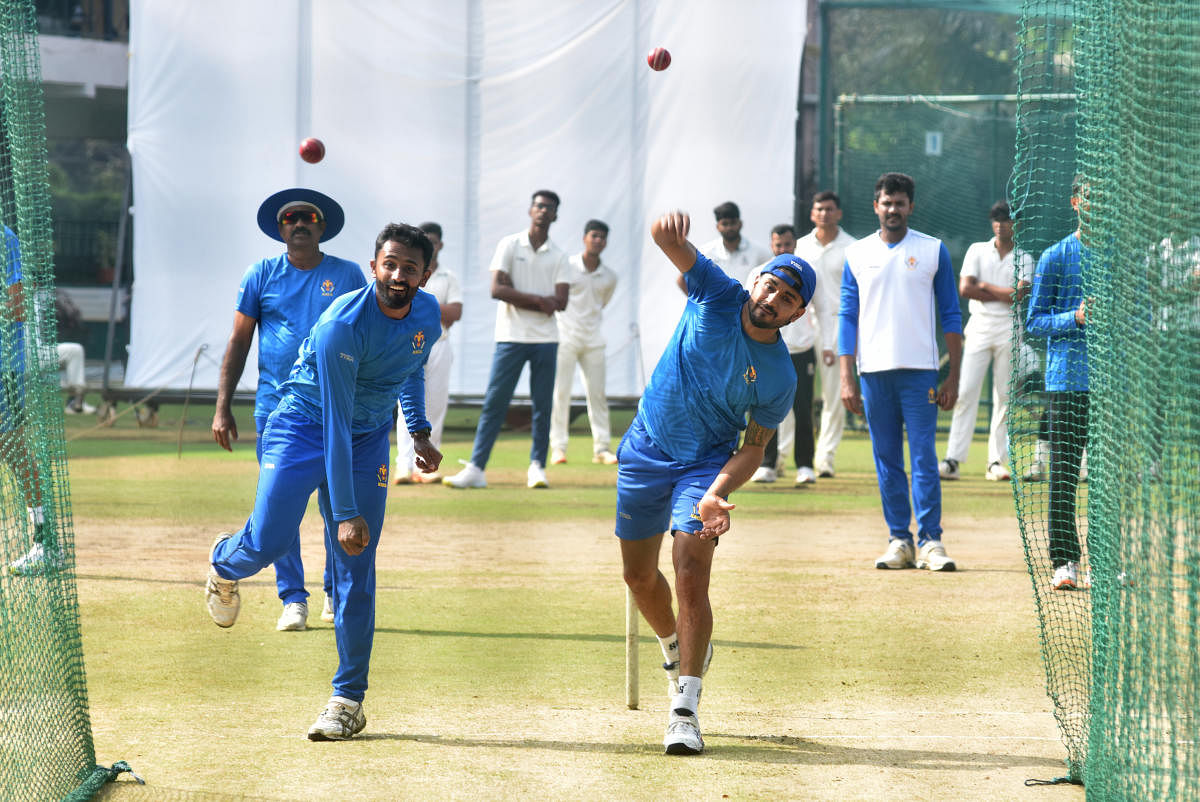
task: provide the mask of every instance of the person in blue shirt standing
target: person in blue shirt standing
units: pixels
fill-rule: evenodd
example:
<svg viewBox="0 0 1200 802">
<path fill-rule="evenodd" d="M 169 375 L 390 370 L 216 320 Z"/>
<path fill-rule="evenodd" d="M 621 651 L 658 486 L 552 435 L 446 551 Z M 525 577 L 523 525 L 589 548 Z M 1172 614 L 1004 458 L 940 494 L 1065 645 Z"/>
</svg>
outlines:
<svg viewBox="0 0 1200 802">
<path fill-rule="evenodd" d="M 1077 176 L 1072 187 L 1071 204 L 1079 219 L 1079 228 L 1049 248 L 1040 257 L 1033 277 L 1025 330 L 1032 336 L 1043 337 L 1047 340 L 1045 382 L 1049 406 L 1047 422 L 1050 455 L 1048 509 L 1049 552 L 1053 569 L 1052 586 L 1053 590 L 1072 590 L 1080 584 L 1079 568 L 1081 552 L 1076 523 L 1076 496 L 1082 459 L 1087 442 L 1089 407 L 1089 382 L 1086 329 L 1091 301 L 1084 295 L 1083 268 L 1092 255 L 1083 243 L 1087 185 Z"/>
<path fill-rule="evenodd" d="M 685 310 L 641 398 L 637 414 L 618 447 L 616 534 L 620 541 L 625 580 L 642 614 L 656 633 L 664 655 L 671 698 L 664 747 L 669 755 L 697 754 L 704 749 L 697 714 L 703 675 L 711 658 L 712 609 L 707 594 L 716 540 L 731 528 L 729 494 L 747 482 L 762 462 L 765 446 L 791 407 L 797 379 L 787 348 L 777 330 L 801 317 L 816 288 L 813 268 L 796 256 L 784 253 L 766 264 L 748 292 L 687 241 L 691 218 L 680 211 L 658 217 L 651 227 L 652 237 L 681 274 L 689 291 Z M 657 565 L 664 532 L 669 530 L 673 536 L 672 550 L 679 614 L 673 613 L 671 587 Z M 739 448 L 738 437 L 743 428 L 746 433 Z"/>
<path fill-rule="evenodd" d="M 942 546 L 941 489 L 935 440 L 938 409 L 952 410 L 957 400 L 963 341 L 959 299 L 948 248 L 938 239 L 908 228 L 915 188 L 912 177 L 899 173 L 885 173 L 876 181 L 873 204 L 881 229 L 846 247 L 840 301 L 838 339 L 843 405 L 853 413 L 866 413 L 885 521 L 889 529 L 888 548 L 874 563 L 878 569 L 922 568 L 934 571 L 953 571 L 957 566 Z M 950 363 L 947 378 L 938 386 L 939 350 L 936 335 L 939 316 Z M 906 430 L 912 468 L 911 505 L 903 455 Z M 918 529 L 916 550 L 909 526 L 915 512 Z M 861 394 L 853 371 L 856 365 L 862 384 Z"/>
<path fill-rule="evenodd" d="M 365 727 L 363 705 L 374 629 L 375 557 L 383 522 L 388 484 L 389 436 L 397 397 L 401 400 L 420 470 L 437 470 L 442 456 L 430 441 L 430 425 L 424 415 L 424 368 L 430 349 L 442 333 L 437 299 L 419 289 L 434 249 L 424 232 L 410 225 L 390 224 L 378 235 L 371 267 L 374 283 L 336 299 L 317 321 L 301 347 L 279 403 L 265 422 L 254 511 L 238 534 L 220 534 L 212 546 L 205 605 L 217 626 L 232 627 L 241 605 L 237 581 L 255 574 L 294 548 L 309 496 L 319 488 L 326 490 L 329 502 L 324 508 L 326 548 L 333 561 L 332 601 L 339 665 L 333 679 L 333 695 L 308 734 L 310 741 L 345 740 Z"/>
<path fill-rule="evenodd" d="M 258 376 L 254 414 L 257 434 L 257 456 L 261 459 L 262 434 L 268 417 L 282 397 L 280 387 L 289 375 L 299 347 L 312 326 L 337 296 L 366 286 L 366 280 L 358 264 L 322 252 L 319 245 L 339 234 L 345 220 L 339 203 L 318 191 L 293 187 L 271 195 L 260 206 L 257 217 L 262 233 L 287 245 L 284 253 L 260 260 L 246 269 L 238 293 L 233 327 L 220 370 L 217 401 L 212 426 L 214 441 L 230 452 L 239 432 L 231 408 L 233 394 L 241 377 L 256 329 L 259 333 Z M 284 607 L 276 626 L 279 631 L 306 630 L 308 610 L 299 538 L 292 549 L 275 563 L 278 595 Z M 325 575 L 325 619 L 332 621 L 328 591 L 330 586 L 327 557 Z M 318 504 L 324 510 L 329 503 L 325 490 L 318 490 Z"/>
</svg>

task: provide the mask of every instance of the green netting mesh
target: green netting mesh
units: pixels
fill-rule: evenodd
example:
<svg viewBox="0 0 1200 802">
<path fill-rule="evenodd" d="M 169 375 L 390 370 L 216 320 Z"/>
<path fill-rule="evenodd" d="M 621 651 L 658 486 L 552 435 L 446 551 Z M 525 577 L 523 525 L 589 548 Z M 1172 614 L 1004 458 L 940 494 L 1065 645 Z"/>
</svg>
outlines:
<svg viewBox="0 0 1200 802">
<path fill-rule="evenodd" d="M 1200 226 L 1186 205 L 1200 175 L 1200 5 L 1191 0 L 1083 0 L 1026 3 L 1020 36 L 1020 90 L 1022 97 L 1059 93 L 1077 93 L 1077 111 L 1024 100 L 1018 114 L 1018 157 L 1011 194 L 1019 211 L 1018 244 L 1039 255 L 1081 225 L 1080 251 L 1040 262 L 1027 326 L 1047 336 L 1025 338 L 1042 353 L 1032 366 L 1042 371 L 1042 381 L 1013 388 L 1011 439 L 1017 504 L 1040 620 L 1049 689 L 1067 748 L 1069 777 L 1087 784 L 1089 799 L 1200 799 L 1200 655 L 1197 640 L 1200 574 Z M 1077 331 L 1071 322 L 1083 298 L 1091 301 L 1087 326 Z M 1057 568 L 1059 581 L 1075 565 L 1075 590 L 1053 589 Z M 1074 176 L 1080 208 L 1078 222 L 1070 206 Z"/>
<path fill-rule="evenodd" d="M 46 142 L 33 0 L 0 2 L 0 219 L 6 293 L 0 306 L 0 493 L 0 745 L 0 797 L 6 800 L 84 798 L 109 774 L 96 768 L 89 720 L 79 622 L 60 392 L 58 386 L 49 195 L 46 172 Z"/>
</svg>

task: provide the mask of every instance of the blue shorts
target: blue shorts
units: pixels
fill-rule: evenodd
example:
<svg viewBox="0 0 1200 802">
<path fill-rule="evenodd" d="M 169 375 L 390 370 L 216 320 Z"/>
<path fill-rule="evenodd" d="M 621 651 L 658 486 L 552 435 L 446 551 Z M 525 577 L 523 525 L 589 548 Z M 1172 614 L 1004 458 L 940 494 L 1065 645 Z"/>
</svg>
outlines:
<svg viewBox="0 0 1200 802">
<path fill-rule="evenodd" d="M 616 536 L 625 540 L 642 540 L 667 531 L 698 532 L 702 527 L 697 508 L 698 504 L 730 457 L 728 452 L 715 453 L 697 462 L 680 463 L 661 451 L 649 438 L 638 416 L 622 439 L 617 451 L 618 461 Z"/>
</svg>

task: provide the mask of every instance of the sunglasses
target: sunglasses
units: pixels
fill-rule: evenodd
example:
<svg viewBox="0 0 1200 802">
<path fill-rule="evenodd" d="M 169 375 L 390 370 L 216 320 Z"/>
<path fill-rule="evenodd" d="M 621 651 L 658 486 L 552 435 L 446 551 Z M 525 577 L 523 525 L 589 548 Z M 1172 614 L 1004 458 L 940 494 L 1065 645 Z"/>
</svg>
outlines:
<svg viewBox="0 0 1200 802">
<path fill-rule="evenodd" d="M 288 225 L 302 223 L 316 224 L 320 222 L 320 216 L 316 211 L 310 210 L 294 210 L 285 211 L 279 220 Z"/>
</svg>

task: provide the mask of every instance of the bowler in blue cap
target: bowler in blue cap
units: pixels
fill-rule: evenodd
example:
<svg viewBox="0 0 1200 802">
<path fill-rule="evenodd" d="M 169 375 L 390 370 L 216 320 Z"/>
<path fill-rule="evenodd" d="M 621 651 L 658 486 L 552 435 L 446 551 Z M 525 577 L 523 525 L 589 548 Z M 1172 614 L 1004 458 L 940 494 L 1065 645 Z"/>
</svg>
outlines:
<svg viewBox="0 0 1200 802">
<path fill-rule="evenodd" d="M 318 318 L 337 297 L 367 285 L 360 265 L 323 252 L 319 244 L 334 237 L 345 224 L 341 205 L 323 193 L 303 188 L 290 188 L 271 195 L 261 204 L 256 221 L 266 235 L 286 245 L 286 250 L 255 262 L 244 272 L 236 299 L 233 326 L 220 370 L 217 401 L 212 426 L 214 441 L 231 452 L 239 432 L 232 411 L 233 394 L 239 383 L 257 329 L 258 333 L 258 377 L 254 415 L 259 447 L 268 418 L 282 399 L 281 387 L 289 376 L 301 344 Z M 278 594 L 283 607 L 276 628 L 282 632 L 306 629 L 308 608 L 297 525 L 295 541 L 289 551 L 275 563 Z M 330 600 L 331 578 L 326 560 L 324 620 L 333 620 Z M 321 489 L 319 503 L 327 509 L 327 490 Z"/>
</svg>

